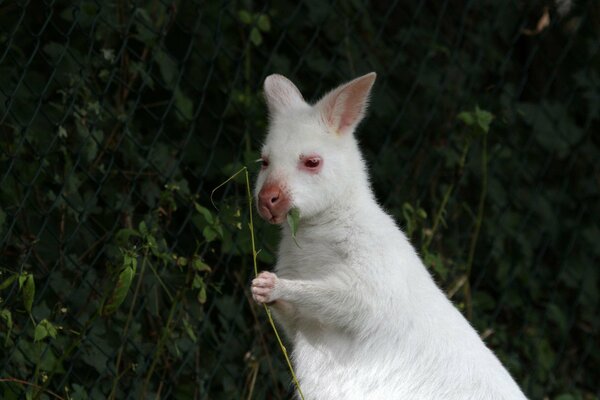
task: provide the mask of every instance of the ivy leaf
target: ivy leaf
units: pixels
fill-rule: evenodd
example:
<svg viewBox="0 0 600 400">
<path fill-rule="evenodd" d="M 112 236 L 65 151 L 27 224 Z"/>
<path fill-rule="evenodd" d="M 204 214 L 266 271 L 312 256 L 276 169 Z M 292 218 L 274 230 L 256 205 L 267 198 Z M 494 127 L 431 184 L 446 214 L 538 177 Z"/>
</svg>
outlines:
<svg viewBox="0 0 600 400">
<path fill-rule="evenodd" d="M 2 309 L 4 310 L 0 311 L 0 318 L 4 320 L 9 330 L 12 328 L 13 324 L 12 315 L 9 309 Z"/>
<path fill-rule="evenodd" d="M 24 282 L 22 296 L 24 305 L 26 310 L 30 313 L 32 307 L 35 294 L 35 283 L 32 275 L 28 274 Z"/>
<path fill-rule="evenodd" d="M 194 278 L 192 282 L 192 288 L 197 289 L 201 288 L 204 284 L 203 278 L 199 275 L 195 274 L 197 275 L 194 275 Z"/>
<path fill-rule="evenodd" d="M 260 29 L 254 28 L 252 28 L 250 34 L 250 40 L 256 47 L 260 46 L 261 43 L 262 45 L 262 35 L 259 30 Z"/>
<path fill-rule="evenodd" d="M 7 347 L 10 339 L 10 334 L 12 331 L 13 323 L 12 319 L 12 315 L 10 311 L 5 309 L 5 310 L 0 311 L 0 319 L 3 319 L 6 326 L 7 327 L 6 332 L 4 335 L 4 347 Z"/>
<path fill-rule="evenodd" d="M 192 287 L 197 290 L 198 288 L 197 299 L 200 304 L 204 304 L 206 301 L 207 296 L 206 289 L 206 285 L 203 278 L 200 276 L 196 274 L 192 283 Z"/>
<path fill-rule="evenodd" d="M 183 267 L 187 265 L 188 263 L 188 259 L 180 256 L 180 257 L 177 258 L 176 262 L 178 266 Z"/>
<path fill-rule="evenodd" d="M 146 237 L 149 233 L 146 223 L 143 221 L 142 220 L 139 224 L 138 228 L 140 233 L 142 234 L 142 236 Z"/>
<path fill-rule="evenodd" d="M 457 119 L 458 119 L 463 122 L 468 126 L 472 126 L 474 122 L 474 118 L 471 112 L 463 111 L 457 115 Z"/>
<path fill-rule="evenodd" d="M 203 235 L 207 242 L 211 242 L 215 240 L 217 238 L 218 234 L 218 232 L 211 226 L 207 226 L 202 230 Z"/>
<path fill-rule="evenodd" d="M 298 247 L 300 247 L 296 239 L 296 235 L 298 228 L 299 221 L 300 215 L 299 210 L 296 208 L 292 208 L 288 214 L 287 216 L 287 220 L 288 224 L 290 227 L 291 231 L 291 235 L 294 241 Z"/>
<path fill-rule="evenodd" d="M 179 69 L 177 64 L 169 54 L 164 51 L 159 49 L 155 54 L 154 57 L 155 62 L 158 64 L 161 75 L 166 87 L 169 88 L 174 88 L 177 78 L 179 75 Z"/>
<path fill-rule="evenodd" d="M 0 290 L 6 289 L 8 287 L 16 280 L 18 275 L 16 274 L 14 274 L 9 277 L 1 282 L 0 285 Z"/>
<path fill-rule="evenodd" d="M 192 267 L 198 272 L 210 272 L 211 270 L 210 266 L 209 266 L 203 262 L 199 259 L 195 259 L 192 264 Z"/>
<path fill-rule="evenodd" d="M 241 23 L 248 25 L 252 23 L 252 17 L 250 13 L 248 11 L 244 10 L 240 10 L 238 13 L 238 17 Z"/>
<path fill-rule="evenodd" d="M 204 284 L 200 289 L 197 296 L 197 299 L 200 304 L 204 304 L 206 301 L 207 299 L 206 288 Z"/>
<path fill-rule="evenodd" d="M 178 86 L 174 92 L 175 104 L 179 112 L 176 115 L 179 120 L 184 122 L 189 121 L 193 118 L 194 107 L 193 102 L 187 95 L 186 96 Z"/>
<path fill-rule="evenodd" d="M 135 255 L 125 254 L 124 257 L 123 267 L 120 273 L 114 290 L 111 296 L 103 308 L 103 314 L 108 315 L 115 312 L 123 302 L 127 295 L 136 272 L 137 266 L 137 259 Z"/>
<path fill-rule="evenodd" d="M 8 344 L 10 337 L 13 325 L 13 321 L 11 312 L 7 309 L 3 309 L 0 313 L 0 319 L 4 320 L 7 327 L 7 329 L 5 335 L 5 339 L 4 346 L 6 347 Z"/>
<path fill-rule="evenodd" d="M 270 31 L 271 27 L 269 16 L 264 14 L 262 14 L 258 17 L 257 24 L 258 27 L 261 31 L 266 32 Z"/>
<path fill-rule="evenodd" d="M 458 114 L 457 118 L 468 126 L 475 128 L 476 132 L 486 134 L 489 132 L 490 126 L 494 118 L 494 115 L 488 111 L 480 109 L 477 105 L 473 111 L 464 111 Z"/>
<path fill-rule="evenodd" d="M 39 322 L 35 328 L 34 335 L 34 343 L 42 340 L 49 336 L 55 338 L 57 333 L 57 329 L 55 327 L 51 322 L 46 319 L 44 319 Z"/>
<path fill-rule="evenodd" d="M 183 319 L 183 323 L 185 331 L 193 342 L 196 343 L 197 341 L 198 340 L 193 328 L 187 319 Z"/>
<path fill-rule="evenodd" d="M 475 108 L 475 114 L 477 122 L 478 127 L 479 126 L 483 133 L 488 133 L 490 128 L 491 122 L 492 122 L 494 118 L 493 114 L 485 110 L 481 110 L 477 105 Z"/>
<path fill-rule="evenodd" d="M 24 284 L 27 279 L 27 273 L 23 273 L 23 274 L 18 275 L 18 279 L 19 289 L 20 291 L 22 289 Z"/>
<path fill-rule="evenodd" d="M 196 210 L 197 211 L 203 216 L 208 224 L 214 224 L 214 218 L 210 210 L 209 210 L 205 207 L 202 206 L 196 202 L 194 202 L 194 206 Z"/>
</svg>

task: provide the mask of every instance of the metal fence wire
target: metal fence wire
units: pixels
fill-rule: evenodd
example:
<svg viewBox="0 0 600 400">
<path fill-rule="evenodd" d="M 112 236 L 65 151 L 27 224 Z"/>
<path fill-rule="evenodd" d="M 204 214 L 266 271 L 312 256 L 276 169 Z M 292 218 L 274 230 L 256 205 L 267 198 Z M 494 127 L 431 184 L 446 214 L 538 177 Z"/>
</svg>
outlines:
<svg viewBox="0 0 600 400">
<path fill-rule="evenodd" d="M 248 283 L 253 275 L 245 182 L 240 174 L 211 194 L 212 190 L 245 165 L 253 176 L 268 117 L 261 93 L 264 77 L 275 72 L 289 76 L 310 100 L 339 84 L 372 70 L 378 73 L 368 117 L 357 131 L 379 200 L 405 230 L 438 283 L 485 339 L 531 399 L 598 399 L 600 395 L 599 296 L 600 222 L 600 2 L 590 0 L 480 1 L 234 1 L 120 0 L 40 1 L 0 1 L 0 398 L 5 399 L 129 399 L 152 398 L 195 399 L 283 399 L 292 396 L 291 379 L 264 314 L 249 300 Z M 256 221 L 260 269 L 273 265 L 278 229 Z"/>
</svg>

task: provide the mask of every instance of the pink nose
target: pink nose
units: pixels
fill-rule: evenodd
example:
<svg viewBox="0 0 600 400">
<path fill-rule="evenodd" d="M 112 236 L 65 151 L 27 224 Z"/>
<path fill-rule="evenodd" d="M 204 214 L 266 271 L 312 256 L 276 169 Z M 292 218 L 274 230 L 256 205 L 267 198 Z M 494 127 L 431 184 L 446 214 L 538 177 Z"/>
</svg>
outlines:
<svg viewBox="0 0 600 400">
<path fill-rule="evenodd" d="M 280 185 L 276 183 L 268 183 L 263 186 L 258 195 L 258 206 L 261 216 L 271 222 L 279 223 L 285 216 L 289 210 L 289 200 L 284 191 L 282 190 Z"/>
</svg>

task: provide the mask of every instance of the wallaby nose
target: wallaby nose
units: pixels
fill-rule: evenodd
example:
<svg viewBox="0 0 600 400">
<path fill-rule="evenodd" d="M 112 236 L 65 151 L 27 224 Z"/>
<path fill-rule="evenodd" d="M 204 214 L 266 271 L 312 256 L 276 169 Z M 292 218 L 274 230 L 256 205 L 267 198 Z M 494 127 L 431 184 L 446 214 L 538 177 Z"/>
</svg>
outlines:
<svg viewBox="0 0 600 400">
<path fill-rule="evenodd" d="M 267 183 L 262 188 L 258 194 L 258 208 L 262 217 L 273 223 L 279 223 L 285 216 L 289 210 L 290 202 L 280 184 L 274 183 Z"/>
<path fill-rule="evenodd" d="M 281 193 L 281 189 L 277 186 L 266 185 L 268 186 L 263 187 L 259 193 L 259 201 L 260 205 L 266 206 L 270 209 L 275 206 L 280 200 L 282 196 Z"/>
</svg>

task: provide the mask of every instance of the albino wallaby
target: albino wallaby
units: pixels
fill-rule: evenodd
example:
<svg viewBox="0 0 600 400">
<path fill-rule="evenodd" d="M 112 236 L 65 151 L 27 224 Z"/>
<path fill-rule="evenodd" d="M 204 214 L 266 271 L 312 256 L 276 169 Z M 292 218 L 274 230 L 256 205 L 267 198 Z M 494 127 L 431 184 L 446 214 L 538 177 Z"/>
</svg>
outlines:
<svg viewBox="0 0 600 400">
<path fill-rule="evenodd" d="M 306 400 L 424 399 L 447 400 L 526 399 L 520 389 L 496 357 L 484 344 L 475 331 L 436 285 L 412 246 L 393 220 L 377 203 L 370 187 L 366 166 L 353 133 L 366 111 L 369 94 L 376 77 L 376 73 L 369 73 L 333 90 L 312 106 L 306 103 L 294 84 L 282 75 L 269 75 L 263 85 L 270 116 L 270 126 L 262 151 L 262 169 L 258 176 L 255 191 L 260 216 L 272 223 L 281 224 L 283 233 L 275 273 L 262 272 L 252 281 L 251 290 L 256 302 L 270 304 L 277 322 L 283 327 L 293 346 L 292 361 Z M 298 209 L 300 216 L 295 242 L 289 226 L 282 223 L 292 208 Z"/>
</svg>

